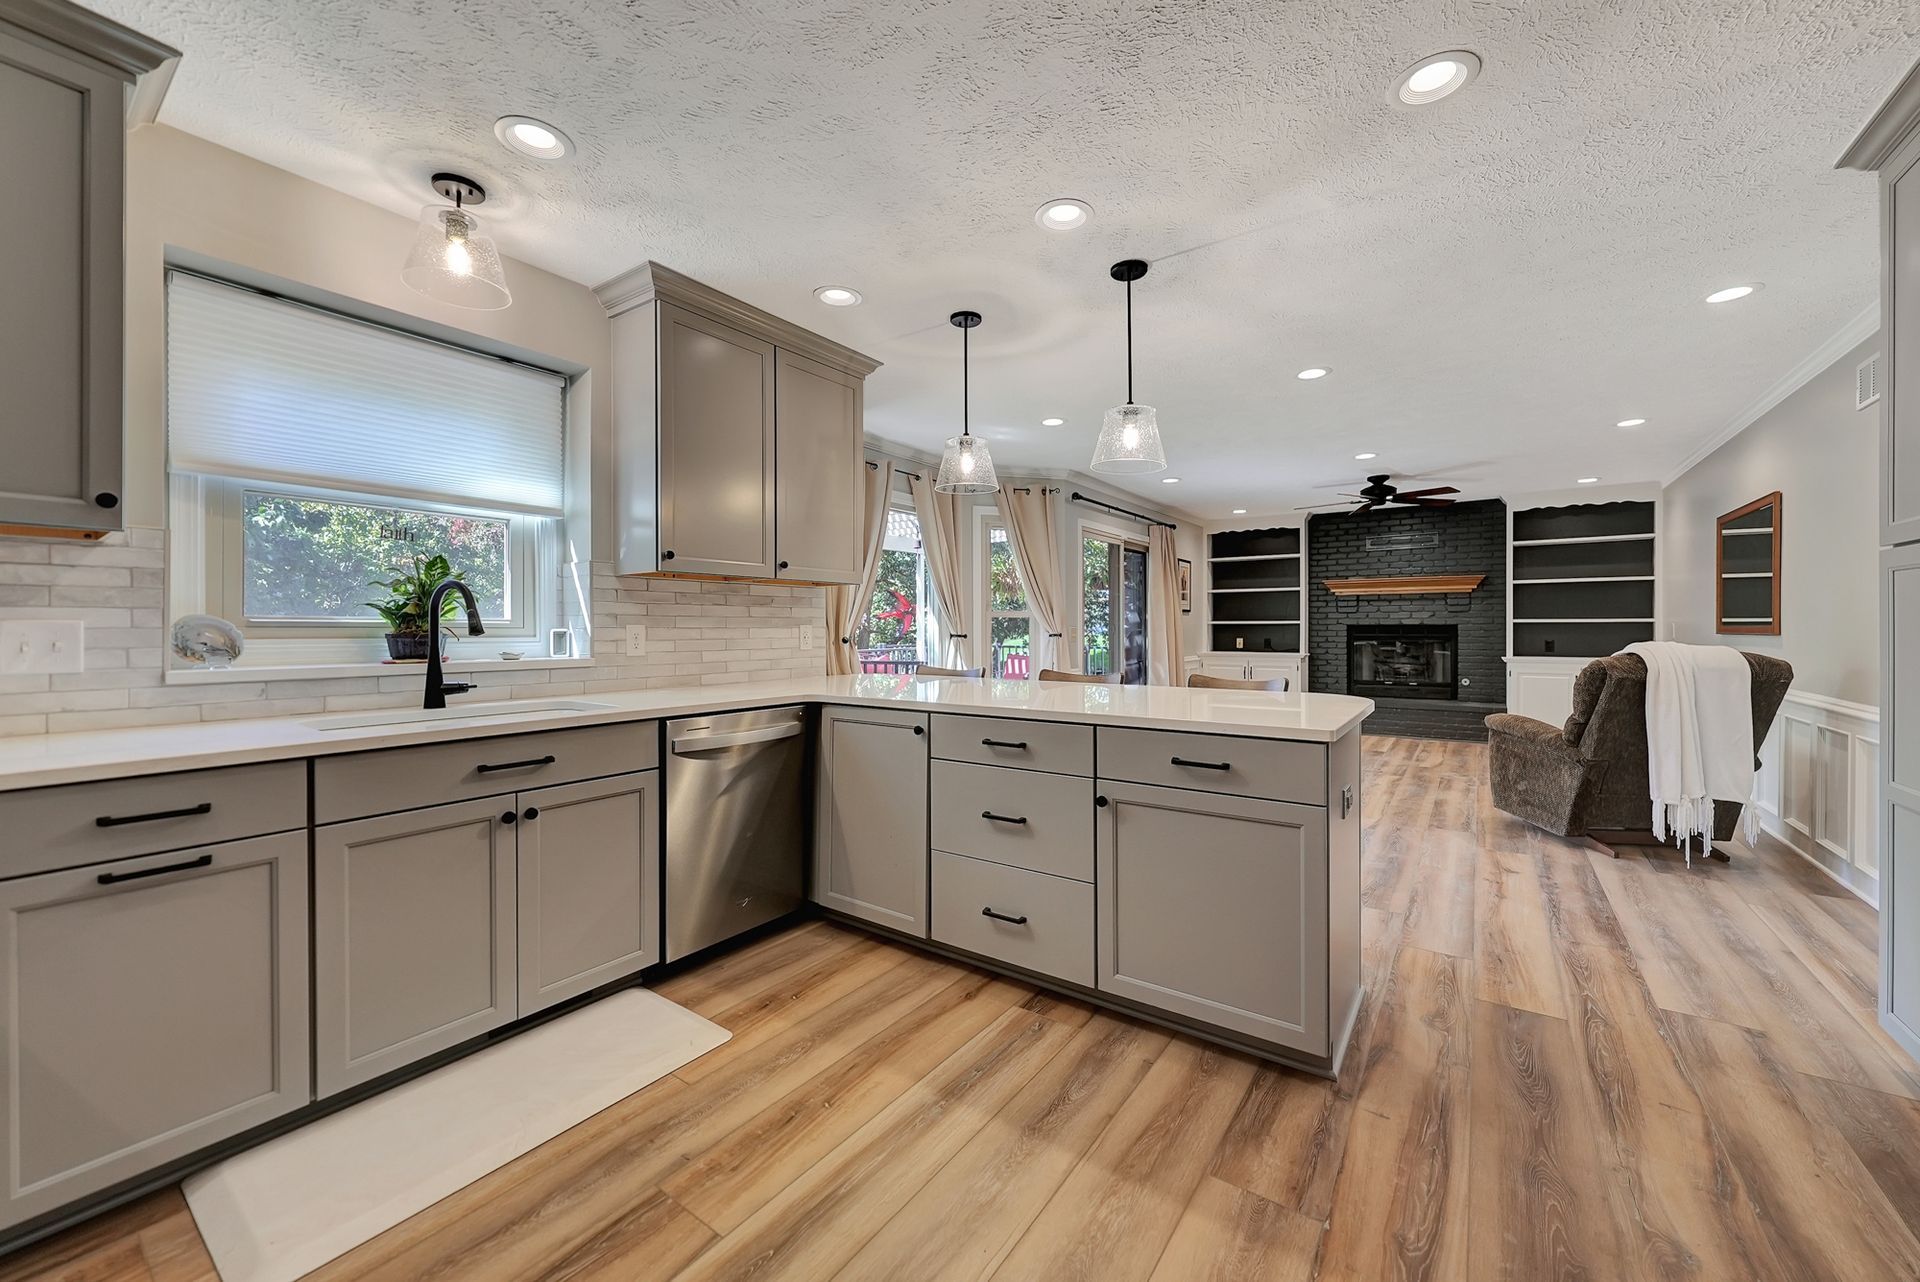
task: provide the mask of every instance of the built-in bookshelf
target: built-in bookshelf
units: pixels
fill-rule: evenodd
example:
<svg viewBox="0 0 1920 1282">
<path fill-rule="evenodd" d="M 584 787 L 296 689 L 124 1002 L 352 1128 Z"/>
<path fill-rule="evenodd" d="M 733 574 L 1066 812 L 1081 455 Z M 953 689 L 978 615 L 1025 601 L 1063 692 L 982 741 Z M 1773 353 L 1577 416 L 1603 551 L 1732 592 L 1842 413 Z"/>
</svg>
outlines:
<svg viewBox="0 0 1920 1282">
<path fill-rule="evenodd" d="M 1512 517 L 1511 654 L 1517 657 L 1596 657 L 1610 654 L 1634 642 L 1654 639 L 1656 622 L 1656 515 L 1653 501 L 1621 502 L 1516 510 Z"/>
<path fill-rule="evenodd" d="M 1297 528 L 1217 531 L 1209 537 L 1209 625 L 1212 651 L 1299 652 L 1303 622 L 1303 564 L 1301 530 Z"/>
</svg>

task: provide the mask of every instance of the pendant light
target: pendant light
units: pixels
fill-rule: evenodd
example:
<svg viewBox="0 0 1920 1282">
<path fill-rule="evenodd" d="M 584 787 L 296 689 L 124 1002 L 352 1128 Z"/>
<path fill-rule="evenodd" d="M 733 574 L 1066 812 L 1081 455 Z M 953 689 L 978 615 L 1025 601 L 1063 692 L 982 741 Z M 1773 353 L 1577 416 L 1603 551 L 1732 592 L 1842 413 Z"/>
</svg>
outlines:
<svg viewBox="0 0 1920 1282">
<path fill-rule="evenodd" d="M 979 494 L 996 492 L 1000 488 L 987 442 L 969 435 L 969 331 L 982 323 L 982 314 L 972 311 L 958 311 L 950 315 L 950 323 L 961 329 L 963 336 L 963 400 L 962 433 L 957 438 L 948 438 L 934 489 L 940 493 Z"/>
<path fill-rule="evenodd" d="M 440 173 L 433 175 L 432 189 L 453 204 L 431 204 L 423 207 L 414 243 L 401 273 L 404 283 L 428 297 L 458 307 L 485 310 L 506 308 L 511 301 L 498 252 L 492 239 L 480 231 L 480 222 L 468 207 L 485 202 L 486 192 L 477 182 L 456 174 Z"/>
<path fill-rule="evenodd" d="M 1127 382 L 1127 402 L 1106 412 L 1090 468 L 1095 472 L 1119 474 L 1138 474 L 1164 471 L 1167 466 L 1154 407 L 1136 404 L 1133 399 L 1133 376 L 1131 294 L 1132 283 L 1148 274 L 1148 263 L 1142 260 L 1124 260 L 1110 267 L 1111 278 L 1126 284 Z"/>
</svg>

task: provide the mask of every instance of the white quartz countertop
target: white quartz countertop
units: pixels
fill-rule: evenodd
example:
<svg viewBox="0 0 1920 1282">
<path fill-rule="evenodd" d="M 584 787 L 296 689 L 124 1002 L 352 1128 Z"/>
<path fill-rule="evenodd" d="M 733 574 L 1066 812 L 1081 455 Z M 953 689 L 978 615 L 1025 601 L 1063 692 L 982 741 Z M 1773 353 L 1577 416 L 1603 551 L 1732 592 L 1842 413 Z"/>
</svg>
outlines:
<svg viewBox="0 0 1920 1282">
<path fill-rule="evenodd" d="M 791 703 L 876 705 L 946 712 L 1330 743 L 1356 728 L 1375 709 L 1371 700 L 1346 695 L 944 678 L 864 674 L 725 686 L 694 686 L 584 695 L 576 701 L 607 706 L 593 711 L 548 711 L 508 716 L 326 729 L 327 716 L 241 720 L 166 727 L 120 729 L 0 739 L 0 791 L 626 721 L 699 715 Z"/>
</svg>

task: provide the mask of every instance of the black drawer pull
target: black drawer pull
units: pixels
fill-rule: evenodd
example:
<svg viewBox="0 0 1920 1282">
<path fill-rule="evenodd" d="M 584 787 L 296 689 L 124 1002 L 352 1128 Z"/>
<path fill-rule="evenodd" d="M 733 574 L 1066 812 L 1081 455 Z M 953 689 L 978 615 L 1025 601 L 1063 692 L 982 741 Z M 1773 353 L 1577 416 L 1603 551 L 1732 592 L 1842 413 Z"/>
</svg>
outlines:
<svg viewBox="0 0 1920 1282">
<path fill-rule="evenodd" d="M 1175 756 L 1170 759 L 1172 764 L 1176 766 L 1222 771 L 1227 771 L 1231 769 L 1231 763 L 1225 762 L 1209 762 L 1190 760 Z"/>
<path fill-rule="evenodd" d="M 540 812 L 537 807 L 528 807 L 523 813 L 522 818 L 527 821 L 532 821 L 538 818 Z"/>
<path fill-rule="evenodd" d="M 1026 925 L 1029 919 L 1026 915 L 1010 916 L 999 913 L 989 907 L 983 907 L 982 912 L 983 916 L 1014 925 Z"/>
<path fill-rule="evenodd" d="M 1096 795 L 1095 800 L 1096 806 L 1103 808 L 1109 805 L 1109 799 L 1104 795 Z"/>
<path fill-rule="evenodd" d="M 980 817 L 991 821 L 1026 826 L 1029 822 L 1027 817 L 1012 817 L 999 815 L 989 811 L 982 811 Z"/>
<path fill-rule="evenodd" d="M 204 854 L 196 858 L 172 864 L 153 867 L 131 872 L 98 874 L 96 881 L 100 884 L 106 885 L 165 874 L 210 866 L 213 862 L 213 854 Z"/>
<path fill-rule="evenodd" d="M 518 817 L 515 811 L 509 810 L 502 813 L 500 817 L 500 822 L 504 825 L 511 825 L 517 822 Z"/>
<path fill-rule="evenodd" d="M 204 802 L 193 806 L 178 809 L 127 816 L 102 816 L 95 819 L 97 827 L 108 828 L 153 821 L 196 816 L 209 814 L 213 808 L 211 802 Z"/>
<path fill-rule="evenodd" d="M 482 764 L 477 767 L 477 771 L 482 774 L 495 772 L 539 767 L 554 764 L 557 758 L 550 754 L 540 758 L 496 764 Z"/>
<path fill-rule="evenodd" d="M 1029 745 L 1022 741 L 1002 741 L 984 737 L 981 741 L 983 746 L 1023 751 L 1027 750 Z"/>
</svg>

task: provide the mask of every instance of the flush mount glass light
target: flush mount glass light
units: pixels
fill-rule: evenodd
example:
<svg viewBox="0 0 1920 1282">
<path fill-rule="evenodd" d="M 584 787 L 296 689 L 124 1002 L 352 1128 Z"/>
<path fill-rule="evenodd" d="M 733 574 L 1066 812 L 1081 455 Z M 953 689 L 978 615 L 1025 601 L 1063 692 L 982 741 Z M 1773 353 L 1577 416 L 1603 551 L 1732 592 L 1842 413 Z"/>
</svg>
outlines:
<svg viewBox="0 0 1920 1282">
<path fill-rule="evenodd" d="M 554 126 L 528 116 L 508 115 L 496 121 L 494 131 L 500 142 L 517 153 L 538 159 L 551 160 L 561 159 L 571 155 L 575 149 L 573 142 L 566 134 Z"/>
<path fill-rule="evenodd" d="M 1757 291 L 1761 286 L 1757 284 L 1742 284 L 1721 289 L 1706 296 L 1705 301 L 1714 304 L 1734 301 L 1745 298 Z"/>
<path fill-rule="evenodd" d="M 1645 424 L 1647 420 L 1643 418 L 1629 418 L 1617 422 L 1615 427 L 1622 428 L 1634 428 Z"/>
<path fill-rule="evenodd" d="M 1330 373 L 1329 369 L 1322 367 L 1311 367 L 1302 370 L 1296 375 L 1297 379 L 1305 381 L 1317 380 L 1326 376 Z"/>
<path fill-rule="evenodd" d="M 1048 427 L 1058 427 L 1064 425 L 1066 421 L 1064 418 L 1056 417 L 1050 417 L 1041 420 L 1041 425 Z"/>
<path fill-rule="evenodd" d="M 1143 260 L 1125 260 L 1110 267 L 1110 277 L 1126 284 L 1127 402 L 1106 412 L 1090 467 L 1092 471 L 1116 474 L 1136 474 L 1163 471 L 1167 466 L 1154 407 L 1135 404 L 1133 397 L 1131 290 L 1133 282 L 1144 277 L 1149 265 Z"/>
<path fill-rule="evenodd" d="M 853 306 L 863 301 L 863 296 L 856 290 L 842 286 L 823 286 L 815 290 L 814 294 L 817 300 L 827 305 L 839 307 Z"/>
<path fill-rule="evenodd" d="M 986 441 L 970 436 L 969 412 L 970 378 L 970 331 L 982 323 L 980 312 L 958 311 L 950 315 L 950 324 L 961 329 L 963 336 L 963 394 L 962 433 L 957 438 L 948 438 L 934 489 L 940 493 L 979 494 L 995 492 L 999 489 L 995 468 Z"/>
<path fill-rule="evenodd" d="M 1477 55 L 1467 51 L 1456 50 L 1434 54 L 1417 62 L 1403 73 L 1394 86 L 1394 98 L 1403 105 L 1426 105 L 1451 95 L 1469 83 L 1479 74 L 1482 64 Z"/>
<path fill-rule="evenodd" d="M 481 310 L 503 309 L 512 302 L 497 249 L 491 237 L 482 233 L 479 221 L 468 206 L 484 202 L 487 194 L 477 183 L 457 175 L 444 173 L 433 175 L 433 189 L 453 204 L 424 206 L 413 244 L 401 273 L 404 283 L 427 297 L 459 307 Z"/>
<path fill-rule="evenodd" d="M 1086 224 L 1093 212 L 1086 202 L 1069 198 L 1057 198 L 1043 203 L 1036 211 L 1034 217 L 1037 224 L 1046 230 L 1061 231 L 1076 229 Z"/>
</svg>

